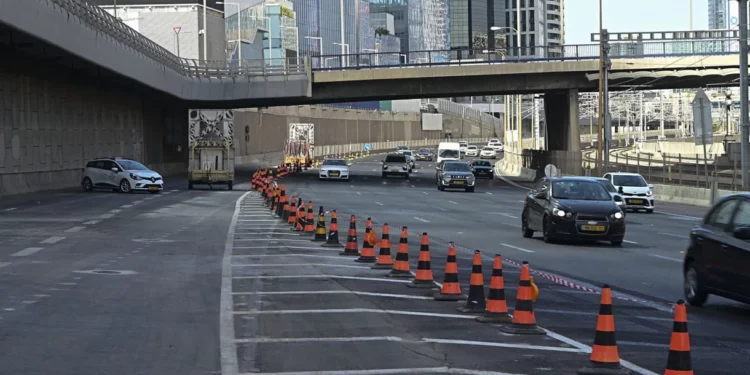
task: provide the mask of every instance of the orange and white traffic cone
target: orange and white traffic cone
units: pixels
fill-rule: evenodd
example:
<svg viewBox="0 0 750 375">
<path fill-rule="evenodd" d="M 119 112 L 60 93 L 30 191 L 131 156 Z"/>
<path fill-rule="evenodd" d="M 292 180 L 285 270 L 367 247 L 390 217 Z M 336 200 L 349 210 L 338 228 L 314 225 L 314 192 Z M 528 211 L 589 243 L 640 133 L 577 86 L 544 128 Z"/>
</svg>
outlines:
<svg viewBox="0 0 750 375">
<path fill-rule="evenodd" d="M 327 238 L 327 241 L 321 246 L 328 247 L 344 247 L 339 240 L 338 230 L 337 211 L 333 210 L 331 214 L 331 220 Z"/>
<path fill-rule="evenodd" d="M 304 231 L 301 235 L 306 235 L 313 234 L 315 230 L 313 211 L 313 204 L 312 202 L 308 202 L 308 208 L 306 212 L 307 215 L 304 222 L 305 222 L 304 227 Z"/>
<path fill-rule="evenodd" d="M 690 341 L 688 331 L 686 307 L 683 300 L 679 300 L 675 307 L 675 311 L 673 327 L 670 343 L 667 363 L 664 375 L 693 375 L 694 373 L 692 366 Z"/>
<path fill-rule="evenodd" d="M 472 267 L 472 271 L 470 279 L 469 293 L 465 306 L 458 308 L 458 311 L 466 313 L 484 313 L 486 306 L 486 302 L 484 292 L 484 283 L 482 267 L 482 260 L 480 250 L 475 250 Z"/>
<path fill-rule="evenodd" d="M 376 263 L 370 268 L 375 269 L 391 269 L 393 265 L 393 260 L 391 254 L 391 243 L 389 237 L 389 227 L 386 222 L 383 226 L 383 231 L 381 240 L 379 244 L 380 251 Z"/>
<path fill-rule="evenodd" d="M 468 297 L 462 293 L 459 282 L 455 243 L 450 242 L 445 269 L 444 276 L 443 286 L 440 291 L 435 293 L 434 298 L 439 301 L 460 301 L 464 300 Z"/>
<path fill-rule="evenodd" d="M 528 261 L 524 261 L 522 264 L 521 272 L 515 307 L 512 320 L 512 325 L 499 327 L 504 332 L 514 334 L 538 334 L 545 335 L 546 331 L 537 326 L 533 309 L 533 293 L 530 280 L 530 269 Z"/>
<path fill-rule="evenodd" d="M 610 285 L 604 285 L 602 289 L 600 306 L 595 335 L 589 366 L 583 367 L 576 372 L 581 375 L 623 375 L 631 372 L 621 367 L 615 335 L 615 326 L 612 305 L 612 299 Z"/>
<path fill-rule="evenodd" d="M 408 253 L 408 228 L 403 226 L 399 242 L 396 257 L 391 272 L 387 275 L 388 277 L 403 278 L 412 278 L 412 273 L 411 275 Z"/>
<path fill-rule="evenodd" d="M 495 255 L 493 266 L 489 292 L 487 299 L 486 309 L 484 315 L 476 318 L 477 321 L 488 323 L 510 323 L 511 319 L 508 313 L 508 309 L 505 296 L 504 279 L 502 267 L 502 259 L 500 255 Z"/>
<path fill-rule="evenodd" d="M 355 215 L 351 215 L 350 218 L 349 230 L 348 230 L 346 243 L 344 251 L 339 253 L 340 255 L 351 256 L 360 256 L 357 242 L 357 238 L 356 219 Z"/>
<path fill-rule="evenodd" d="M 407 284 L 408 287 L 417 288 L 431 288 L 435 287 L 432 270 L 431 269 L 431 259 L 429 247 L 429 238 L 427 233 L 423 232 L 421 240 L 420 250 L 415 278 L 411 284 Z"/>
<path fill-rule="evenodd" d="M 362 246 L 362 250 L 359 258 L 354 261 L 364 263 L 376 263 L 376 256 L 374 247 L 377 242 L 377 235 L 373 232 L 371 218 L 368 217 L 366 223 L 366 229 L 364 237 Z"/>
</svg>

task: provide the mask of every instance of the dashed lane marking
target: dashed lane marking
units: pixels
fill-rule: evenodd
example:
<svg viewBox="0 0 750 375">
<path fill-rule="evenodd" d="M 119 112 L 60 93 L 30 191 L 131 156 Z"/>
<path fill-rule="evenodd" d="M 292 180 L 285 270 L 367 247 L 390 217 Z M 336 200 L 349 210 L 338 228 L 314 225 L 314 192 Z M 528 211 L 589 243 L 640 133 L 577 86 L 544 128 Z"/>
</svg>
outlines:
<svg viewBox="0 0 750 375">
<path fill-rule="evenodd" d="M 496 342 L 473 341 L 465 340 L 437 339 L 433 338 L 423 338 L 422 341 L 429 343 L 463 345 L 497 347 L 533 350 L 550 351 L 580 353 L 584 351 L 578 348 L 568 348 L 560 347 L 542 346 L 523 344 L 500 343 Z"/>
<path fill-rule="evenodd" d="M 37 247 L 31 247 L 24 249 L 13 254 L 11 254 L 11 256 L 16 257 L 20 257 L 29 256 L 34 254 L 44 249 L 45 248 Z"/>
<path fill-rule="evenodd" d="M 689 237 L 687 236 L 675 234 L 669 233 L 659 232 L 659 234 L 674 237 L 684 239 L 688 239 Z"/>
<path fill-rule="evenodd" d="M 656 254 L 648 254 L 649 256 L 661 259 L 675 262 L 679 262 L 679 263 L 683 262 L 683 260 L 666 256 L 664 256 Z"/>
<path fill-rule="evenodd" d="M 109 211 L 110 213 L 115 214 L 121 212 L 121 210 L 117 209 L 113 209 Z"/>
<path fill-rule="evenodd" d="M 100 222 L 102 220 L 92 220 L 90 221 L 85 222 L 82 224 L 87 225 L 94 225 Z"/>
<path fill-rule="evenodd" d="M 293 253 L 291 254 L 242 254 L 232 255 L 232 258 L 239 258 L 237 259 L 246 258 L 269 257 L 305 257 L 316 258 L 335 259 L 348 262 L 352 262 L 352 259 L 347 257 L 312 254 L 303 254 Z"/>
<path fill-rule="evenodd" d="M 699 217 L 684 215 L 676 214 L 660 211 L 656 211 L 656 213 L 669 216 L 686 219 L 693 220 L 701 220 L 701 218 Z"/>
<path fill-rule="evenodd" d="M 384 204 L 380 202 L 376 202 L 374 203 L 380 206 L 383 206 Z"/>
<path fill-rule="evenodd" d="M 16 210 L 18 208 L 6 208 L 8 209 L 4 209 L 3 212 L 8 212 Z"/>
<path fill-rule="evenodd" d="M 61 241 L 67 237 L 56 236 L 52 236 L 40 242 L 42 244 L 54 244 Z"/>
<path fill-rule="evenodd" d="M 349 290 L 324 290 L 320 291 L 284 291 L 262 292 L 241 292 L 231 293 L 234 295 L 307 295 L 314 294 L 318 295 L 329 294 L 346 294 L 362 296 L 387 297 L 388 298 L 413 299 L 420 300 L 434 300 L 434 297 L 409 295 L 382 293 L 364 292 Z"/>
<path fill-rule="evenodd" d="M 425 223 L 429 223 L 430 221 L 417 217 L 414 217 L 414 219 L 418 220 Z"/>
<path fill-rule="evenodd" d="M 76 227 L 72 227 L 64 231 L 68 233 L 73 233 L 78 232 L 86 228 L 84 227 L 86 226 L 74 226 Z"/>
<path fill-rule="evenodd" d="M 504 213 L 499 213 L 499 215 L 500 215 L 511 218 L 515 219 L 519 219 L 519 217 L 517 216 Z"/>
<path fill-rule="evenodd" d="M 501 243 L 501 245 L 506 247 L 510 248 L 524 252 L 530 253 L 534 253 L 535 251 L 519 247 L 504 243 Z"/>
<path fill-rule="evenodd" d="M 426 195 L 427 195 L 429 194 L 425 191 L 421 192 Z"/>
<path fill-rule="evenodd" d="M 99 216 L 100 219 L 108 219 L 114 217 L 114 215 L 112 214 L 104 214 Z"/>
<path fill-rule="evenodd" d="M 431 317 L 457 319 L 469 319 L 474 320 L 476 316 L 453 314 L 434 313 L 426 312 L 420 312 L 400 310 L 379 309 L 357 308 L 351 308 L 347 309 L 311 309 L 289 310 L 258 310 L 234 311 L 234 315 L 270 315 L 293 314 L 338 314 L 343 313 L 347 314 L 356 313 L 367 313 L 386 314 Z"/>
<path fill-rule="evenodd" d="M 623 242 L 631 244 L 635 244 L 637 245 L 638 243 L 634 241 L 624 240 L 623 241 Z"/>
<path fill-rule="evenodd" d="M 13 263 L 7 262 L 0 262 L 0 268 L 2 268 L 10 265 Z"/>
<path fill-rule="evenodd" d="M 306 266 L 321 267 L 346 268 L 365 269 L 371 269 L 371 266 L 340 265 L 335 264 L 319 263 L 304 263 L 290 264 L 286 263 L 274 264 L 265 263 L 263 264 L 233 264 L 232 267 L 250 267 L 248 268 L 257 267 L 302 267 Z"/>
<path fill-rule="evenodd" d="M 123 205 L 119 208 L 121 208 L 125 209 L 130 208 L 134 206 L 131 204 L 125 204 L 127 205 Z"/>
<path fill-rule="evenodd" d="M 329 248 L 320 246 L 318 247 L 313 247 L 291 246 L 274 245 L 272 246 L 251 246 L 247 247 L 241 246 L 234 246 L 233 249 L 252 250 L 275 249 L 305 250 L 320 251 L 334 251 L 339 252 L 343 249 L 339 248 L 332 248 L 334 247 Z"/>
<path fill-rule="evenodd" d="M 453 201 L 448 201 L 449 203 L 454 204 L 459 204 L 457 202 Z"/>
<path fill-rule="evenodd" d="M 485 192 L 485 194 L 489 195 L 493 195 L 493 193 L 489 192 Z"/>
<path fill-rule="evenodd" d="M 370 281 L 374 281 L 406 284 L 412 282 L 411 280 L 391 279 L 381 278 L 348 276 L 332 275 L 324 275 L 266 275 L 244 276 L 233 276 L 232 279 L 288 279 L 311 278 L 325 278 L 338 279 L 351 280 Z"/>
<path fill-rule="evenodd" d="M 285 372 L 269 373 L 263 373 L 267 375 L 390 375 L 413 374 L 432 374 L 485 375 L 521 375 L 519 374 L 513 374 L 491 371 L 482 371 L 471 369 L 466 369 L 446 367 L 435 367 L 433 368 L 398 368 L 380 369 L 358 370 L 324 371 Z M 241 375 L 251 375 L 251 373 L 242 373 Z"/>
</svg>

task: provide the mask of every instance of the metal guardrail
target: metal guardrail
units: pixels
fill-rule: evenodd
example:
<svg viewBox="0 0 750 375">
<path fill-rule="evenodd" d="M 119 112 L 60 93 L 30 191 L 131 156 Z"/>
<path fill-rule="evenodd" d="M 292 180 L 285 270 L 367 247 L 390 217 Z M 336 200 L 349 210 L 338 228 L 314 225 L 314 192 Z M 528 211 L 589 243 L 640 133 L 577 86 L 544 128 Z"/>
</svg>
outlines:
<svg viewBox="0 0 750 375">
<path fill-rule="evenodd" d="M 599 44 L 583 44 L 576 45 L 526 47 L 491 50 L 452 50 L 412 51 L 407 53 L 391 52 L 366 53 L 311 56 L 314 71 L 361 69 L 414 66 L 474 65 L 478 64 L 499 63 L 547 62 L 586 60 L 599 59 Z M 709 40 L 694 40 L 632 43 L 610 42 L 611 50 L 610 59 L 629 58 L 649 58 L 695 56 L 738 55 L 738 41 L 734 39 L 711 39 Z"/>
<path fill-rule="evenodd" d="M 306 73 L 306 67 L 305 58 L 274 59 L 233 61 L 208 61 L 180 58 L 136 31 L 98 6 L 89 3 L 83 0 L 36 0 L 44 2 L 75 18 L 82 24 L 98 32 L 108 36 L 130 49 L 147 57 L 185 77 L 206 78 L 239 78 L 257 76 L 297 75 Z"/>
</svg>

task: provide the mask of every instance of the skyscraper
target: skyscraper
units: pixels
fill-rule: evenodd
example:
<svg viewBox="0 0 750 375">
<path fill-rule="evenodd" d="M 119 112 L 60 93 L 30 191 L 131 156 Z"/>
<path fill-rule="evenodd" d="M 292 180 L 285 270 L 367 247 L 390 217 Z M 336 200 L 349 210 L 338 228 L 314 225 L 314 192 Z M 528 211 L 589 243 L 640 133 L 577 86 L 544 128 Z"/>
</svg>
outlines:
<svg viewBox="0 0 750 375">
<path fill-rule="evenodd" d="M 450 46 L 448 11 L 448 0 L 370 0 L 370 13 L 388 13 L 393 15 L 396 36 L 400 38 L 402 53 L 421 51 L 447 51 Z M 413 62 L 425 62 L 431 59 L 447 58 L 447 54 L 411 53 L 408 59 Z"/>
<path fill-rule="evenodd" d="M 727 29 L 728 21 L 728 4 L 727 0 L 708 0 L 708 29 Z"/>
<path fill-rule="evenodd" d="M 449 0 L 450 36 L 450 50 L 469 50 L 472 55 L 483 50 L 495 50 L 495 45 L 494 33 L 489 29 L 495 25 L 495 1 L 491 0 Z"/>
<path fill-rule="evenodd" d="M 548 4 L 555 10 L 557 4 L 559 25 L 553 19 L 550 27 L 560 26 L 561 30 L 563 22 L 560 1 L 556 0 L 505 0 L 505 28 L 509 56 L 517 56 L 520 51 L 520 56 L 541 56 L 546 55 L 549 46 L 548 35 Z M 560 40 L 553 37 L 554 43 L 561 44 L 563 33 L 559 32 Z M 521 34 L 520 46 L 518 45 L 517 32 Z M 518 17 L 518 9 L 520 9 L 520 21 Z M 553 9 L 552 13 L 553 17 L 555 12 Z"/>
</svg>

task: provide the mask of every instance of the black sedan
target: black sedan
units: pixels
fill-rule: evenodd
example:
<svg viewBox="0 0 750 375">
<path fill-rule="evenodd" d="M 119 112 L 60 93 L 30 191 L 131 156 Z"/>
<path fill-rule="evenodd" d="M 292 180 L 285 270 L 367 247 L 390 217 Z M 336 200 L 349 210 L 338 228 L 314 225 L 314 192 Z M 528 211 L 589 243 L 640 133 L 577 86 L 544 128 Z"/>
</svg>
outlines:
<svg viewBox="0 0 750 375">
<path fill-rule="evenodd" d="M 492 179 L 494 178 L 494 168 L 490 161 L 484 160 L 474 160 L 471 164 L 473 174 L 477 177 L 486 177 Z"/>
<path fill-rule="evenodd" d="M 705 304 L 710 293 L 744 303 L 750 303 L 750 194 L 744 193 L 725 197 L 717 202 L 708 212 L 699 226 L 692 229 L 683 267 L 684 275 L 684 290 L 686 299 L 693 307 Z"/>
<path fill-rule="evenodd" d="M 433 161 L 433 153 L 429 149 L 421 148 L 423 149 L 419 149 L 415 156 L 416 160 L 421 161 Z"/>
<path fill-rule="evenodd" d="M 541 231 L 545 242 L 552 242 L 557 239 L 601 240 L 609 241 L 616 246 L 622 245 L 626 227 L 623 213 L 611 196 L 599 183 L 588 178 L 544 178 L 536 183 L 526 198 L 521 218 L 522 233 L 524 237 L 528 238 L 532 237 L 535 231 Z"/>
</svg>

